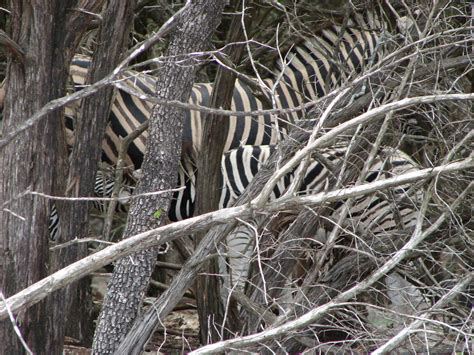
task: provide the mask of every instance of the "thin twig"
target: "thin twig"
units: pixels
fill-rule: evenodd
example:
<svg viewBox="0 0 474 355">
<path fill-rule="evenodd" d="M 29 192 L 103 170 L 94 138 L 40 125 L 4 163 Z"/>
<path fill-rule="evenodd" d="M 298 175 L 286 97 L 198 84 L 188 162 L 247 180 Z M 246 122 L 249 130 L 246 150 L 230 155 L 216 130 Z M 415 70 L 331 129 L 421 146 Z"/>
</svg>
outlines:
<svg viewBox="0 0 474 355">
<path fill-rule="evenodd" d="M 405 326 L 403 329 L 384 344 L 371 353 L 375 355 L 388 353 L 394 349 L 410 335 L 415 330 L 427 322 L 434 313 L 435 310 L 440 309 L 455 298 L 463 290 L 471 284 L 474 277 L 474 272 L 469 272 L 457 282 L 458 283 L 426 312 L 417 317 L 411 324 Z"/>
<path fill-rule="evenodd" d="M 18 61 L 24 65 L 25 63 L 25 55 L 23 51 L 19 45 L 8 36 L 6 32 L 0 29 L 0 45 L 2 45 L 8 49 Z"/>
<path fill-rule="evenodd" d="M 76 245 L 77 244 L 93 242 L 102 244 L 111 245 L 115 244 L 115 243 L 95 238 L 84 238 L 78 239 L 80 238 L 76 238 L 74 239 L 54 246 L 48 249 L 52 251 L 54 250 L 66 248 L 72 245 Z"/>
<path fill-rule="evenodd" d="M 69 197 L 55 196 L 35 191 L 29 191 L 25 194 L 37 195 L 49 199 L 53 200 L 68 201 L 102 201 L 106 202 L 111 201 L 116 201 L 124 203 L 128 202 L 132 199 L 145 196 L 150 196 L 163 194 L 171 192 L 180 191 L 186 188 L 184 187 L 181 187 L 173 189 L 151 192 L 145 193 L 124 197 L 119 197 L 115 198 L 109 197 Z"/>
<path fill-rule="evenodd" d="M 15 332 L 17 335 L 25 350 L 28 354 L 33 355 L 33 353 L 28 346 L 25 340 L 24 340 L 20 330 L 17 325 L 16 321 L 13 314 L 9 308 L 10 307 L 6 306 L 6 309 L 11 322 Z M 7 303 L 2 291 L 0 291 L 0 298 L 2 302 L 6 305 Z"/>
<path fill-rule="evenodd" d="M 242 349 L 280 336 L 299 329 L 313 323 L 322 316 L 332 309 L 340 306 L 368 288 L 389 272 L 404 259 L 424 240 L 440 226 L 449 216 L 452 212 L 448 211 L 443 213 L 429 228 L 424 231 L 415 231 L 411 238 L 401 249 L 384 264 L 364 280 L 337 296 L 329 302 L 321 306 L 315 308 L 294 320 L 286 323 L 280 326 L 271 328 L 258 333 L 247 336 L 219 342 L 210 345 L 204 346 L 194 351 L 189 354 L 207 354 L 225 351 L 227 349 Z M 458 205 L 469 192 L 474 183 L 471 183 L 467 189 L 461 194 L 453 204 L 453 209 Z"/>
</svg>

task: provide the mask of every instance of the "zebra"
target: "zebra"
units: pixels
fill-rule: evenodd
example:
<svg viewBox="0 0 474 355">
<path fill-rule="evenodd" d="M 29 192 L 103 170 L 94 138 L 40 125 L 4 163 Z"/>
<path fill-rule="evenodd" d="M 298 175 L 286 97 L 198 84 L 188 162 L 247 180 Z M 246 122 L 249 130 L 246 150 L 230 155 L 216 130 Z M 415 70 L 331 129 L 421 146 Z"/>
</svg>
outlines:
<svg viewBox="0 0 474 355">
<path fill-rule="evenodd" d="M 112 165 L 116 162 L 120 140 L 134 131 L 150 117 L 153 104 L 130 94 L 123 90 L 117 89 L 114 96 L 105 139 L 102 144 L 103 152 L 102 160 Z M 224 152 L 244 144 L 257 145 L 277 144 L 280 133 L 275 128 L 277 127 L 276 118 L 269 115 L 254 117 L 229 117 L 229 131 Z M 201 146 L 201 138 L 203 114 L 198 111 L 185 111 L 182 147 L 183 155 L 197 156 Z M 264 109 L 264 103 L 253 94 L 251 88 L 240 80 L 236 80 L 231 110 L 246 111 L 255 111 Z M 150 75 L 129 70 L 122 75 L 118 80 L 123 85 L 127 86 L 142 94 L 153 95 L 157 78 Z M 139 169 L 142 163 L 148 134 L 146 131 L 131 143 L 125 162 L 134 169 Z M 91 63 L 90 58 L 82 56 L 75 56 L 70 71 L 73 82 L 76 88 L 82 87 L 85 83 L 87 73 Z M 209 106 L 212 92 L 213 84 L 209 83 L 197 83 L 193 87 L 188 103 Z M 76 107 L 70 107 L 66 112 L 69 132 L 68 137 L 74 137 L 72 133 Z M 292 107 L 295 103 L 285 102 L 285 106 Z M 71 138 L 69 145 L 73 142 Z"/>
<path fill-rule="evenodd" d="M 94 192 L 95 197 L 100 198 L 107 198 L 111 196 L 115 186 L 115 180 L 112 176 L 110 171 L 108 171 L 104 168 L 97 171 L 95 179 Z M 128 212 L 128 202 L 133 190 L 133 186 L 134 182 L 126 178 L 122 185 L 121 190 L 119 193 L 119 200 L 114 212 L 123 214 Z M 56 204 L 52 202 L 51 206 L 49 222 L 48 224 L 49 236 L 50 241 L 55 242 L 59 240 L 59 236 L 61 232 L 60 225 L 60 221 L 57 209 Z M 106 202 L 98 200 L 92 200 L 92 208 L 104 216 L 107 211 L 108 204 Z"/>
<path fill-rule="evenodd" d="M 415 226 L 421 197 L 419 191 L 412 190 L 409 185 L 390 189 L 390 198 L 385 198 L 379 195 L 370 195 L 358 197 L 348 211 L 352 225 L 347 228 L 362 231 L 369 231 L 375 235 L 383 235 L 401 228 L 411 228 Z M 258 228 L 247 224 L 240 224 L 226 238 L 224 247 L 227 258 L 220 258 L 221 277 L 223 277 L 222 298 L 223 303 L 227 298 L 230 290 L 236 290 L 243 293 L 255 245 L 255 233 Z M 250 183 L 276 147 L 270 146 L 245 146 L 230 151 L 222 158 L 223 193 L 226 197 L 226 203 L 230 204 L 235 201 Z M 383 148 L 373 162 L 364 180 L 367 183 L 418 170 L 419 166 L 406 154 L 398 149 Z M 337 178 L 334 171 L 319 160 L 312 158 L 304 175 L 298 194 L 316 194 L 326 191 L 327 187 L 332 185 L 328 182 Z M 323 150 L 320 155 L 325 161 L 329 161 L 331 165 L 338 166 L 346 159 L 347 145 L 343 145 Z M 275 187 L 270 199 L 275 199 L 283 195 L 292 182 L 295 176 L 300 173 L 301 165 L 281 179 Z M 327 218 L 336 221 L 344 205 L 344 200 L 334 204 L 332 211 Z M 324 228 L 319 228 L 315 240 L 319 243 L 324 243 L 328 236 L 329 231 Z M 402 201 L 406 202 L 394 209 L 393 201 Z"/>
</svg>

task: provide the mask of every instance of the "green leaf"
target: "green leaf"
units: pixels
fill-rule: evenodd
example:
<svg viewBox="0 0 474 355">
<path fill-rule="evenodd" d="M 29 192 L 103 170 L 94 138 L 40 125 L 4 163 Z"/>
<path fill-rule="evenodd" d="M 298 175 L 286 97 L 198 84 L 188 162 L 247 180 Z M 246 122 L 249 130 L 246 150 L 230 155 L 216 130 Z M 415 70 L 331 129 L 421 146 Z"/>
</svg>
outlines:
<svg viewBox="0 0 474 355">
<path fill-rule="evenodd" d="M 163 212 L 163 210 L 161 209 L 159 209 L 155 212 L 154 212 L 153 216 L 158 219 L 160 218 Z"/>
</svg>

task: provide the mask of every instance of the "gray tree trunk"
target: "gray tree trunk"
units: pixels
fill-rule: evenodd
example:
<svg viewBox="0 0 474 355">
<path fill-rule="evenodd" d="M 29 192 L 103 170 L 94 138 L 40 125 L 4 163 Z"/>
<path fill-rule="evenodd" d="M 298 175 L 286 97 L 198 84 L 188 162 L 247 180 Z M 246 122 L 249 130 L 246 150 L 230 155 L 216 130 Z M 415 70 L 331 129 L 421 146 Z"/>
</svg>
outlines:
<svg viewBox="0 0 474 355">
<path fill-rule="evenodd" d="M 43 198 L 25 193 L 29 190 L 50 194 L 57 194 L 56 178 L 62 174 L 57 169 L 58 161 L 65 156 L 64 142 L 61 128 L 62 110 L 53 111 L 31 128 L 22 132 L 0 151 L 0 289 L 7 298 L 49 274 L 49 247 L 48 243 L 49 201 Z M 90 17 L 70 9 L 80 6 L 76 1 L 67 2 L 56 0 L 45 3 L 41 1 L 11 1 L 11 40 L 17 44 L 25 56 L 17 54 L 9 59 L 2 135 L 14 131 L 37 110 L 54 98 L 64 96 L 70 61 Z M 62 350 L 65 318 L 64 302 L 57 294 L 17 315 L 17 323 L 25 341 L 35 354 L 60 354 Z M 0 322 L 0 354 L 21 354 L 25 351 L 13 329 L 10 320 Z M 81 7 L 87 11 L 95 11 L 94 3 L 82 1 Z"/>
<path fill-rule="evenodd" d="M 158 97 L 186 102 L 191 92 L 196 68 L 192 60 L 187 57 L 187 53 L 205 50 L 209 45 L 210 38 L 218 24 L 223 6 L 223 1 L 195 0 L 188 3 L 175 19 L 177 26 L 171 35 L 169 47 L 166 53 L 168 59 L 160 70 L 156 88 Z M 141 252 L 117 262 L 99 318 L 93 346 L 94 354 L 112 354 L 133 324 L 137 314 L 156 260 L 157 249 Z M 150 121 L 147 149 L 142 167 L 143 176 L 136 190 L 136 194 L 174 188 L 177 180 L 177 172 L 181 149 L 183 122 L 183 111 L 169 106 L 157 106 L 153 111 Z M 171 192 L 166 194 L 134 198 L 132 202 L 125 233 L 126 237 L 160 226 L 169 206 Z M 163 211 L 159 216 L 154 212 Z M 179 66 L 174 62 L 179 60 Z"/>
</svg>

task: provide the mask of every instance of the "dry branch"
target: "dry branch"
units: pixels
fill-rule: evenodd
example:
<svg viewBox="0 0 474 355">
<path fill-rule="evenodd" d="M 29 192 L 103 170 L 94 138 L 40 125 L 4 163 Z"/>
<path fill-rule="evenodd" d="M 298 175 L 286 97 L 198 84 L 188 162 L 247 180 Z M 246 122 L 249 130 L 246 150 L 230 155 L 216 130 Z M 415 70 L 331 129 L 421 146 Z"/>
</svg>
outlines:
<svg viewBox="0 0 474 355">
<path fill-rule="evenodd" d="M 371 353 L 378 355 L 388 353 L 394 349 L 409 336 L 412 332 L 426 323 L 437 309 L 441 308 L 454 299 L 461 292 L 473 282 L 474 276 L 474 272 L 468 272 L 465 276 L 461 278 L 453 288 L 448 292 L 426 312 L 418 316 L 416 320 L 415 320 L 392 338 L 373 352 Z"/>
<path fill-rule="evenodd" d="M 25 56 L 24 52 L 18 44 L 14 41 L 2 30 L 0 30 L 0 46 L 3 46 L 9 50 L 13 55 L 16 59 L 24 65 L 25 61 Z"/>
<path fill-rule="evenodd" d="M 282 210 L 306 205 L 315 206 L 325 203 L 363 195 L 379 190 L 401 185 L 461 170 L 465 171 L 474 168 L 474 152 L 470 157 L 461 161 L 435 167 L 407 173 L 395 177 L 353 187 L 318 194 L 313 196 L 295 197 L 285 197 L 274 201 L 266 205 L 260 206 L 252 202 L 246 205 L 228 208 L 178 222 L 138 234 L 83 259 L 49 276 L 7 299 L 7 306 L 15 313 L 40 301 L 50 293 L 63 287 L 120 258 L 141 250 L 169 242 L 181 236 L 188 235 L 216 225 L 232 222 L 237 218 L 245 219 L 252 216 L 254 212 L 263 211 L 276 212 Z M 0 308 L 0 320 L 5 319 L 7 314 L 4 304 Z M 254 201 L 259 201 L 261 197 L 257 196 Z"/>
<path fill-rule="evenodd" d="M 451 213 L 451 209 L 455 209 L 473 187 L 474 183 L 471 183 L 463 192 L 452 205 L 449 210 L 441 214 L 437 221 L 424 231 L 419 228 L 416 229 L 408 242 L 386 262 L 369 276 L 346 291 L 340 294 L 330 301 L 325 304 L 315 308 L 294 320 L 287 322 L 280 326 L 271 328 L 258 333 L 243 337 L 220 342 L 202 347 L 189 354 L 205 354 L 221 352 L 227 349 L 242 349 L 268 340 L 277 338 L 288 333 L 302 328 L 310 324 L 315 322 L 332 309 L 342 306 L 351 299 L 367 289 L 385 275 L 415 250 L 418 245 L 436 230 L 448 218 Z M 459 282 L 459 285 L 463 286 L 471 280 L 474 276 L 471 272 L 464 279 Z M 456 287 L 457 293 L 460 287 Z"/>
<path fill-rule="evenodd" d="M 286 164 L 273 174 L 272 178 L 267 182 L 262 191 L 262 192 L 251 202 L 260 207 L 267 202 L 269 197 L 278 181 L 287 174 L 315 149 L 321 147 L 325 147 L 343 133 L 350 129 L 362 124 L 367 124 L 393 110 L 400 110 L 409 106 L 436 102 L 456 100 L 474 100 L 474 94 L 447 94 L 443 95 L 432 95 L 409 98 L 380 106 L 368 111 L 353 119 L 341 124 L 306 146 L 306 147 L 298 151 Z"/>
</svg>

